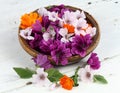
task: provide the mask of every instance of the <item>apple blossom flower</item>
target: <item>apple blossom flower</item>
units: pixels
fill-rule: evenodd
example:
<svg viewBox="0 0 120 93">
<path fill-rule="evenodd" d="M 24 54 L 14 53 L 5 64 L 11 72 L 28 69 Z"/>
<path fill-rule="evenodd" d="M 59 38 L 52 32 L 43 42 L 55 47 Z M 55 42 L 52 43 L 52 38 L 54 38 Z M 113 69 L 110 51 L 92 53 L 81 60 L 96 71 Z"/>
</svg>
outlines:
<svg viewBox="0 0 120 93">
<path fill-rule="evenodd" d="M 61 85 L 57 83 L 52 83 L 49 87 L 49 88 L 51 91 L 59 87 Z"/>
<path fill-rule="evenodd" d="M 37 12 L 39 13 L 39 15 L 43 16 L 47 16 L 48 14 L 48 12 L 46 8 L 42 7 L 40 8 L 39 8 Z"/>
<path fill-rule="evenodd" d="M 27 40 L 34 40 L 34 38 L 35 37 L 31 36 L 32 30 L 31 28 L 25 28 L 27 29 L 20 30 L 20 36 Z"/>
<path fill-rule="evenodd" d="M 74 33 L 68 34 L 68 30 L 65 28 L 61 28 L 59 32 L 60 35 L 62 36 L 61 41 L 62 42 L 66 43 L 67 42 L 72 41 L 72 37 L 71 37 L 73 34 Z"/>
<path fill-rule="evenodd" d="M 84 36 L 86 35 L 85 31 L 81 28 L 87 28 L 88 26 L 87 21 L 85 19 L 81 18 L 80 18 L 77 23 L 75 27 L 75 33 L 76 35 L 80 35 L 80 34 Z"/>
<path fill-rule="evenodd" d="M 54 12 L 48 12 L 48 14 L 49 20 L 53 21 L 53 22 L 57 20 L 58 18 L 58 13 Z"/>
<path fill-rule="evenodd" d="M 76 18 L 73 12 L 67 11 L 65 11 L 62 19 L 63 19 L 64 23 L 67 24 L 72 24 L 72 25 L 76 23 Z"/>
<path fill-rule="evenodd" d="M 48 75 L 48 73 L 44 72 L 44 68 L 39 68 L 36 70 L 37 74 L 33 74 L 32 79 L 33 79 L 33 83 L 37 84 L 41 86 L 49 86 L 50 82 L 51 83 L 47 77 Z"/>
<path fill-rule="evenodd" d="M 84 20 L 86 17 L 84 11 L 81 11 L 81 12 L 78 10 L 77 9 L 74 13 L 77 19 L 83 18 Z"/>
<path fill-rule="evenodd" d="M 91 70 L 89 65 L 86 65 L 85 68 L 81 68 L 78 72 L 78 75 L 81 81 L 86 82 L 93 82 L 93 74 L 92 70 Z"/>
<path fill-rule="evenodd" d="M 49 27 L 47 31 L 47 33 L 46 31 L 43 35 L 43 39 L 46 41 L 48 41 L 50 39 L 54 39 L 56 33 L 55 32 L 54 28 L 50 27 Z"/>
<path fill-rule="evenodd" d="M 96 28 L 94 27 L 89 26 L 86 30 L 86 32 L 85 30 L 86 34 L 90 34 L 91 38 L 92 37 L 96 34 Z"/>
</svg>

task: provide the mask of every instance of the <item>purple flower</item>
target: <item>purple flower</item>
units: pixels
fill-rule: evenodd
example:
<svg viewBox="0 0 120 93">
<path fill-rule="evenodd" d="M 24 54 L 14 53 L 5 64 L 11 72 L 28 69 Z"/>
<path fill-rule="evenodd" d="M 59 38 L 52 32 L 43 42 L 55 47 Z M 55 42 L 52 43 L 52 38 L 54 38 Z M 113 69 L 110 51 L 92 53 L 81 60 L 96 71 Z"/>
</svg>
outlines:
<svg viewBox="0 0 120 93">
<path fill-rule="evenodd" d="M 55 20 L 57 21 L 52 22 L 54 21 L 50 21 L 50 25 L 54 27 L 60 28 L 59 25 L 59 20 Z"/>
<path fill-rule="evenodd" d="M 62 16 L 63 16 L 65 11 L 70 10 L 67 8 L 62 4 L 58 6 L 54 6 L 48 10 L 51 12 L 57 12 L 59 17 L 62 18 Z"/>
<path fill-rule="evenodd" d="M 39 20 L 35 20 L 37 21 L 32 25 L 32 28 L 33 32 L 37 32 L 38 33 L 42 30 L 42 26 Z"/>
<path fill-rule="evenodd" d="M 86 55 L 86 51 L 88 47 L 89 47 L 92 42 L 91 38 L 89 34 L 88 34 L 84 36 L 82 36 L 76 35 L 73 39 L 71 52 L 72 52 L 73 55 L 77 54 L 81 56 L 82 57 L 84 57 Z"/>
<path fill-rule="evenodd" d="M 60 42 L 61 41 L 57 40 L 52 44 L 51 43 L 50 49 L 51 47 L 51 55 L 53 59 L 56 63 L 57 66 L 60 61 L 61 66 L 62 65 L 66 65 L 68 63 L 68 59 L 67 58 L 73 55 L 70 53 L 70 49 L 65 47 L 65 44 Z"/>
<path fill-rule="evenodd" d="M 98 58 L 96 53 L 92 53 L 90 57 L 87 62 L 89 64 L 91 68 L 95 70 L 100 68 L 100 63 L 99 58 Z"/>
<path fill-rule="evenodd" d="M 33 58 L 33 59 L 37 66 L 39 66 L 45 69 L 45 70 L 53 67 L 53 65 L 51 65 L 49 60 L 48 59 L 46 55 L 38 54 L 36 58 Z"/>
<path fill-rule="evenodd" d="M 43 16 L 42 19 L 42 26 L 45 27 L 46 31 L 48 27 L 49 27 L 50 23 L 49 17 L 47 16 Z"/>
<path fill-rule="evenodd" d="M 40 50 L 41 48 L 41 52 L 42 52 L 47 55 L 51 55 L 50 54 L 51 51 L 50 46 L 53 42 L 53 40 L 49 39 L 48 41 L 42 40 L 40 44 L 39 45 Z"/>
<path fill-rule="evenodd" d="M 42 38 L 42 36 L 40 34 L 34 33 L 34 40 L 29 41 L 29 43 L 30 47 L 38 51 L 39 51 L 39 43 L 41 42 Z"/>
</svg>

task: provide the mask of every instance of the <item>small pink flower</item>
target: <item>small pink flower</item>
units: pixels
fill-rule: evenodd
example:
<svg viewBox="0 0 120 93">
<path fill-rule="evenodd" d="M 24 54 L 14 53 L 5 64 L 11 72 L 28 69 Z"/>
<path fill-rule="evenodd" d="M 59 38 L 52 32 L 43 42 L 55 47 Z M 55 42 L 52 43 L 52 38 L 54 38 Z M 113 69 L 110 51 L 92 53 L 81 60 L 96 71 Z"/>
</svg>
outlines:
<svg viewBox="0 0 120 93">
<path fill-rule="evenodd" d="M 65 11 L 63 17 L 64 24 L 71 24 L 71 25 L 75 24 L 76 20 L 76 17 L 73 12 L 67 11 Z"/>
<path fill-rule="evenodd" d="M 88 35 L 89 33 L 92 38 L 96 33 L 96 28 L 95 27 L 91 27 L 91 26 L 87 28 L 85 32 L 86 32 Z"/>
<path fill-rule="evenodd" d="M 67 42 L 72 41 L 72 37 L 70 37 L 74 34 L 68 34 L 68 30 L 65 28 L 61 28 L 59 32 L 60 35 L 62 36 L 61 41 L 62 42 L 66 43 Z"/>
<path fill-rule="evenodd" d="M 39 15 L 43 16 L 47 16 L 48 14 L 48 12 L 46 8 L 42 7 L 40 8 L 39 8 L 37 12 L 39 13 Z"/>
<path fill-rule="evenodd" d="M 58 13 L 54 12 L 48 12 L 48 14 L 49 20 L 53 21 L 53 22 L 57 20 L 58 18 Z"/>
<path fill-rule="evenodd" d="M 52 83 L 49 87 L 50 90 L 54 90 L 60 86 L 60 84 Z"/>
<path fill-rule="evenodd" d="M 32 30 L 31 28 L 25 28 L 27 29 L 20 30 L 20 36 L 24 38 L 25 39 L 30 40 L 34 40 L 34 38 L 35 37 L 31 36 Z"/>
<path fill-rule="evenodd" d="M 76 35 L 80 35 L 80 34 L 84 36 L 86 35 L 85 31 L 81 28 L 87 28 L 88 26 L 87 21 L 85 19 L 81 18 L 80 18 L 77 23 L 75 27 L 75 33 Z"/>
<path fill-rule="evenodd" d="M 43 34 L 43 38 L 46 42 L 47 41 L 50 39 L 54 39 L 54 38 L 56 34 L 53 28 L 51 27 L 49 27 L 48 31 Z"/>
<path fill-rule="evenodd" d="M 41 86 L 49 86 L 51 82 L 49 80 L 47 77 L 48 75 L 48 73 L 44 72 L 44 68 L 38 68 L 36 72 L 38 73 L 36 75 L 35 73 L 32 77 L 33 79 L 33 83 L 37 84 Z"/>
<path fill-rule="evenodd" d="M 83 18 L 84 20 L 86 17 L 84 13 L 84 11 L 81 11 L 81 12 L 78 10 L 77 10 L 74 12 L 77 19 Z"/>
<path fill-rule="evenodd" d="M 86 82 L 93 82 L 93 74 L 91 70 L 89 65 L 85 65 L 87 66 L 85 68 L 81 68 L 78 73 L 79 76 L 81 81 Z"/>
</svg>

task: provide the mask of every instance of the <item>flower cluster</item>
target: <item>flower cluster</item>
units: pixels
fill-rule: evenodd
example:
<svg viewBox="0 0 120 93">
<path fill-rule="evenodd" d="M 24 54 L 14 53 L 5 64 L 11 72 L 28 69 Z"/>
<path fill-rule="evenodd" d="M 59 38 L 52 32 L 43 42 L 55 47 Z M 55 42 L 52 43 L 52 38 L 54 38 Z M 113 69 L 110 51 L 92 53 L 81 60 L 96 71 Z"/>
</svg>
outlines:
<svg viewBox="0 0 120 93">
<path fill-rule="evenodd" d="M 98 70 L 100 67 L 100 63 L 99 58 L 98 58 L 96 53 L 92 53 L 89 59 L 87 60 L 86 65 L 86 66 L 82 68 L 78 67 L 76 70 L 75 74 L 73 76 L 69 77 L 66 75 L 61 74 L 61 73 L 54 70 L 53 71 L 50 69 L 46 69 L 48 70 L 44 71 L 44 66 L 40 66 L 43 68 L 38 68 L 36 72 L 37 72 L 37 74 L 33 74 L 33 83 L 40 84 L 38 85 L 46 86 L 47 83 L 47 87 L 49 84 L 51 88 L 52 87 L 53 89 L 57 87 L 57 85 L 62 86 L 62 88 L 69 90 L 70 90 L 74 87 L 79 85 L 78 82 L 79 81 L 88 82 L 86 83 L 91 82 L 93 82 L 95 77 L 94 73 L 93 72 L 94 70 Z M 42 60 L 44 64 L 44 60 L 46 60 L 47 55 L 46 57 L 43 55 L 39 54 L 36 60 L 38 60 L 40 61 L 36 61 L 36 62 L 38 66 L 40 62 L 41 65 Z M 39 59 L 41 58 L 41 63 L 40 60 Z M 51 81 L 52 83 L 52 84 L 50 83 Z M 52 79 L 54 78 L 55 80 Z M 58 77 L 58 81 L 57 79 Z M 52 71 L 49 71 L 50 70 Z"/>
<path fill-rule="evenodd" d="M 58 5 L 60 6 L 53 6 L 46 9 L 47 8 L 41 8 L 37 10 L 34 12 L 28 14 L 24 14 L 21 18 L 20 31 L 20 36 L 24 38 L 27 41 L 31 48 L 32 48 L 45 55 L 50 55 L 57 65 L 59 63 L 63 65 L 66 65 L 68 62 L 67 58 L 72 56 L 75 55 L 79 55 L 82 57 L 84 57 L 86 55 L 86 51 L 91 44 L 92 42 L 92 38 L 96 33 L 96 28 L 91 26 L 91 24 L 87 22 L 85 13 L 83 12 L 85 11 L 80 11 L 78 10 L 74 11 L 63 5 Z M 35 62 L 37 62 L 41 65 L 39 66 L 44 66 L 44 64 L 45 63 L 50 64 L 44 60 L 44 63 L 42 63 L 39 63 L 36 59 Z M 46 65 L 48 66 L 44 68 L 48 68 L 52 65 Z M 89 64 L 91 64 L 91 60 L 90 59 Z"/>
<path fill-rule="evenodd" d="M 97 76 L 94 72 L 94 70 L 98 70 L 100 67 L 101 63 L 98 58 L 96 53 L 92 53 L 88 60 L 86 61 L 86 65 L 83 67 L 78 66 L 76 70 L 75 71 L 74 75 L 70 76 L 69 76 L 65 74 L 63 74 L 56 69 L 55 68 L 51 68 L 52 66 L 47 58 L 47 56 L 45 55 L 40 54 L 35 58 L 32 59 L 35 61 L 37 69 L 34 71 L 30 69 L 26 68 L 27 69 L 21 68 L 14 68 L 14 69 L 18 75 L 22 78 L 31 78 L 32 76 L 32 82 L 28 82 L 27 84 L 37 84 L 39 86 L 47 87 L 51 90 L 53 90 L 60 86 L 65 89 L 67 90 L 71 90 L 74 87 L 79 86 L 79 81 L 88 82 L 86 83 L 92 82 L 96 82 L 100 83 L 107 84 L 107 80 L 102 76 L 97 74 Z"/>
</svg>

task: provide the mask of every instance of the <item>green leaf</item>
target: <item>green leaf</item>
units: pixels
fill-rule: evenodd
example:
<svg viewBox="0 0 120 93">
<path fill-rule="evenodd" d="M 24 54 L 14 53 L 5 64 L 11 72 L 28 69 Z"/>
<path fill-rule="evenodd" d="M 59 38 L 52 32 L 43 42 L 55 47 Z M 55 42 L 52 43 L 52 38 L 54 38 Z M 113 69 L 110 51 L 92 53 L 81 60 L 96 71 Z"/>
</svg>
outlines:
<svg viewBox="0 0 120 93">
<path fill-rule="evenodd" d="M 44 27 L 43 26 L 41 31 L 44 32 L 46 31 Z"/>
<path fill-rule="evenodd" d="M 35 71 L 33 71 L 27 68 L 18 68 L 14 67 L 13 69 L 14 69 L 16 73 L 21 77 L 19 78 L 25 78 L 23 79 L 31 78 L 34 73 L 35 75 Z"/>
<path fill-rule="evenodd" d="M 58 71 L 57 69 L 52 68 L 45 71 L 48 73 L 48 79 L 52 82 L 58 82 L 61 77 L 63 77 L 63 74 Z"/>
<path fill-rule="evenodd" d="M 48 6 L 47 9 L 53 8 L 52 7 L 52 6 Z"/>
<path fill-rule="evenodd" d="M 78 67 L 75 72 L 75 73 L 71 78 L 73 79 L 74 83 L 74 87 L 79 86 L 78 81 L 78 72 L 80 68 L 81 67 Z"/>
<path fill-rule="evenodd" d="M 77 76 L 75 75 L 74 75 L 71 77 L 74 82 L 74 87 L 79 86 L 78 81 L 78 74 Z"/>
<path fill-rule="evenodd" d="M 106 79 L 101 75 L 94 75 L 94 82 L 105 84 L 107 84 L 108 83 Z"/>
</svg>

